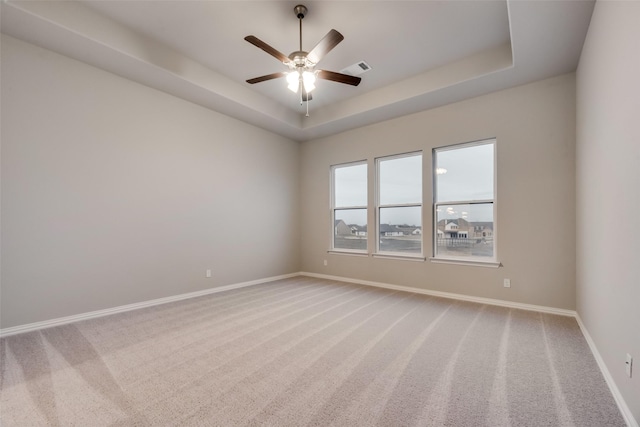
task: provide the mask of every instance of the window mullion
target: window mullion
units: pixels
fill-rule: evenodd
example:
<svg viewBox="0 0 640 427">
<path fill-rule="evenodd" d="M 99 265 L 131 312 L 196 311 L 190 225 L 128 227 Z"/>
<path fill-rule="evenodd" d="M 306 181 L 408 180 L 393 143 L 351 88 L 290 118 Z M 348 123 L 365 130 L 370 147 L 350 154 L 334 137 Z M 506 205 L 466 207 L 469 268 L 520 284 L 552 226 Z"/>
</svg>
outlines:
<svg viewBox="0 0 640 427">
<path fill-rule="evenodd" d="M 461 200 L 443 201 L 435 202 L 436 205 L 463 205 L 482 204 L 493 203 L 495 199 L 475 199 L 473 200 Z"/>
<path fill-rule="evenodd" d="M 379 208 L 393 208 L 412 207 L 420 207 L 423 205 L 420 203 L 407 203 L 405 204 L 393 204 L 379 205 Z"/>
<path fill-rule="evenodd" d="M 367 209 L 367 206 L 365 205 L 355 205 L 353 206 L 347 206 L 333 207 L 334 210 L 341 210 L 358 209 Z"/>
</svg>

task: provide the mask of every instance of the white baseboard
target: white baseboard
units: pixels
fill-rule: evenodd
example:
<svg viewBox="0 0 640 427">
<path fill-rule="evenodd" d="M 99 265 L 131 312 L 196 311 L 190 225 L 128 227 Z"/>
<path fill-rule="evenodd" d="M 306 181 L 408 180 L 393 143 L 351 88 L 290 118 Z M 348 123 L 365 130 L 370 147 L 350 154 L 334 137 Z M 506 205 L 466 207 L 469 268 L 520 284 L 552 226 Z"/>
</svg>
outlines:
<svg viewBox="0 0 640 427">
<path fill-rule="evenodd" d="M 631 411 L 619 390 L 609 371 L 594 342 L 579 315 L 580 314 L 576 314 L 576 319 L 581 330 L 601 371 L 618 406 L 626 422 L 629 427 L 639 427 L 639 423 L 635 419 Z"/>
<path fill-rule="evenodd" d="M 545 313 L 574 317 L 576 316 L 576 311 L 551 307 L 534 305 L 495 299 L 481 297 L 477 297 L 460 294 L 445 292 L 429 290 L 411 287 L 357 279 L 306 272 L 301 272 L 300 275 L 331 280 L 353 283 L 383 288 L 404 291 L 446 298 L 499 306 L 510 308 L 514 308 Z"/>
<path fill-rule="evenodd" d="M 38 322 L 8 328 L 0 329 L 0 338 L 4 337 L 43 329 L 100 317 L 168 303 L 202 296 L 225 291 L 278 280 L 299 276 L 299 273 L 288 274 L 239 283 L 188 293 L 146 301 L 100 310 Z"/>
<path fill-rule="evenodd" d="M 507 307 L 575 317 L 575 311 L 506 301 L 445 292 L 433 291 L 410 287 L 370 281 L 306 272 L 298 272 L 289 274 L 249 281 L 188 293 L 136 303 L 64 317 L 1 329 L 0 330 L 0 338 L 76 322 L 134 310 L 206 295 L 277 280 L 300 276 L 306 276 L 385 288 L 467 301 Z"/>
</svg>

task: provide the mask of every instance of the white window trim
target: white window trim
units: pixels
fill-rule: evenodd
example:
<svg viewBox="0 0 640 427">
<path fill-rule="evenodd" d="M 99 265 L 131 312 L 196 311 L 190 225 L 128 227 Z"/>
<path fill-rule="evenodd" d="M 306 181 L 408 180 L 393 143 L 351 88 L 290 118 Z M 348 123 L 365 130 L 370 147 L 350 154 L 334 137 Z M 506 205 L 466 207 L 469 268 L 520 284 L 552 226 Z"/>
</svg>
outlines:
<svg viewBox="0 0 640 427">
<path fill-rule="evenodd" d="M 424 255 L 424 233 L 420 234 L 421 246 L 421 253 L 413 255 L 396 252 L 380 251 L 380 208 L 410 207 L 420 207 L 421 228 L 424 230 L 423 218 L 424 210 L 424 154 L 422 150 L 386 156 L 378 157 L 374 159 L 375 167 L 375 208 L 374 212 L 375 230 L 375 250 L 372 254 L 373 257 L 382 258 L 388 258 L 424 261 L 426 259 Z M 421 203 L 413 203 L 380 205 L 380 162 L 383 161 L 415 156 L 418 155 L 422 156 L 422 170 L 421 185 L 422 189 L 421 196 L 422 199 Z"/>
<path fill-rule="evenodd" d="M 432 257 L 429 257 L 429 261 L 435 263 L 466 265 L 497 268 L 503 266 L 498 260 L 497 196 L 497 138 L 493 137 L 480 140 L 441 147 L 432 148 L 432 195 L 433 199 L 432 204 Z M 437 202 L 437 192 L 436 153 L 446 151 L 454 150 L 488 144 L 493 144 L 494 148 L 493 153 L 493 199 L 465 201 Z M 436 256 L 437 236 L 437 205 L 481 204 L 492 203 L 493 215 L 493 258 L 466 257 L 462 258 L 454 257 Z"/>
<path fill-rule="evenodd" d="M 425 256 L 419 255 L 414 256 L 408 255 L 400 255 L 394 252 L 383 252 L 379 253 L 375 253 L 370 256 L 375 258 L 390 259 L 394 259 L 412 261 L 417 261 L 422 262 L 426 260 Z"/>
<path fill-rule="evenodd" d="M 344 255 L 349 256 L 364 257 L 368 257 L 370 253 L 366 252 L 359 251 L 345 250 L 339 250 L 332 249 L 327 251 L 328 254 Z"/>
<path fill-rule="evenodd" d="M 351 249 L 335 248 L 335 210 L 364 209 L 366 213 L 367 221 L 368 223 L 369 209 L 369 182 L 369 165 L 367 159 L 337 164 L 330 166 L 330 216 L 331 220 L 330 237 L 330 247 L 327 253 L 363 256 L 369 256 L 368 247 L 368 234 L 367 237 L 367 249 L 363 250 Z M 367 186 L 366 190 L 367 194 L 367 203 L 364 205 L 359 205 L 336 208 L 335 205 L 335 169 L 343 167 L 357 166 L 363 164 L 367 166 Z M 367 222 L 367 230 L 369 230 L 369 225 Z"/>
<path fill-rule="evenodd" d="M 433 263 L 440 264 L 447 264 L 462 265 L 471 266 L 486 267 L 495 268 L 502 267 L 502 263 L 495 261 L 486 261 L 478 258 L 474 258 L 470 257 L 466 259 L 456 258 L 442 258 L 428 257 L 429 261 Z"/>
</svg>

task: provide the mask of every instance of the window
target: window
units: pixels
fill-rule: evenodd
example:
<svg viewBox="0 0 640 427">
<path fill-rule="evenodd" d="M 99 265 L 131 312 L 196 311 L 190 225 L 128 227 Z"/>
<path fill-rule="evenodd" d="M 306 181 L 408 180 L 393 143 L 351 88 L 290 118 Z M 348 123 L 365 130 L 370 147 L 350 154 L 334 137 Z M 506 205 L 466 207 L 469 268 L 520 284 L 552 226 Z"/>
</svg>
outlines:
<svg viewBox="0 0 640 427">
<path fill-rule="evenodd" d="M 332 249 L 341 251 L 366 252 L 367 246 L 367 164 L 362 162 L 332 166 L 332 188 L 331 197 L 333 230 L 332 241 Z"/>
<path fill-rule="evenodd" d="M 377 227 L 377 247 L 378 253 L 386 254 L 416 256 L 422 254 L 422 153 L 411 153 L 402 155 L 377 159 Z"/>
<path fill-rule="evenodd" d="M 434 259 L 444 259 L 495 262 L 495 178 L 495 139 L 435 149 L 433 153 L 434 177 Z"/>
</svg>

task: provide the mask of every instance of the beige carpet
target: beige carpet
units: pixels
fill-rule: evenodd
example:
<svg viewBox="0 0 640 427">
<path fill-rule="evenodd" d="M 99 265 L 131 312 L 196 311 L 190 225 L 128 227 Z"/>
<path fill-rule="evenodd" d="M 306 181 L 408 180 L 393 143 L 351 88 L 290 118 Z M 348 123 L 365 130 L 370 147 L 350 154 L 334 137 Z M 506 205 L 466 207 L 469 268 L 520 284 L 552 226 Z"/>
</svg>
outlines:
<svg viewBox="0 0 640 427">
<path fill-rule="evenodd" d="M 394 426 L 625 426 L 622 418 L 575 319 L 302 277 L 274 282 L 2 339 L 0 343 L 1 426 L 204 425 L 229 426 L 239 425 Z"/>
</svg>

